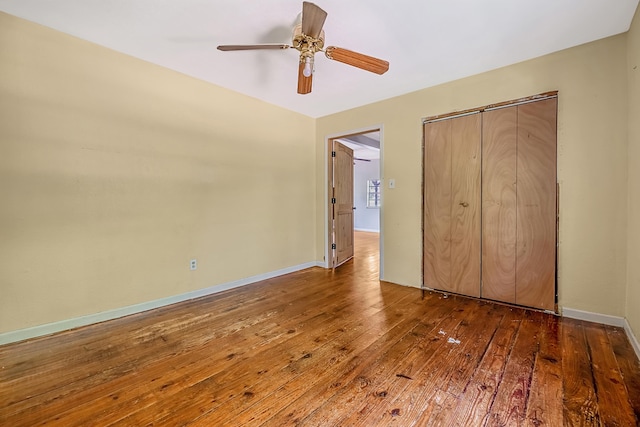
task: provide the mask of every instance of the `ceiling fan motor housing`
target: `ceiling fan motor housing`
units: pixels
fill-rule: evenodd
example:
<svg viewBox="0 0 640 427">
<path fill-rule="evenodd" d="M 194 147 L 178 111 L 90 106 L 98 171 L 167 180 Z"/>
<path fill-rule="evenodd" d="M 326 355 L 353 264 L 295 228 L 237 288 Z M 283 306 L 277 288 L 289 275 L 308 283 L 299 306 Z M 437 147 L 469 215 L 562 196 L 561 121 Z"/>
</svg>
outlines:
<svg viewBox="0 0 640 427">
<path fill-rule="evenodd" d="M 292 44 L 294 48 L 301 52 L 301 61 L 303 61 L 305 57 L 312 57 L 317 52 L 322 51 L 324 44 L 324 39 L 325 35 L 323 30 L 317 38 L 314 38 L 303 33 L 301 24 L 299 24 L 294 27 Z"/>
</svg>

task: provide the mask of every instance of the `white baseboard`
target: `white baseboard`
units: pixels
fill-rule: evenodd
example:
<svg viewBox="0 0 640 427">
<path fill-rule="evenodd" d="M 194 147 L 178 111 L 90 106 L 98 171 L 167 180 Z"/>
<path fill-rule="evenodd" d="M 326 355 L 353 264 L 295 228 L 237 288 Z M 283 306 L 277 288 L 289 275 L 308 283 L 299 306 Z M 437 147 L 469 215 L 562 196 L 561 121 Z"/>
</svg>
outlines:
<svg viewBox="0 0 640 427">
<path fill-rule="evenodd" d="M 633 332 L 630 325 L 627 320 L 626 318 L 624 328 L 628 338 L 630 342 L 633 347 L 638 358 L 639 360 L 640 358 L 640 343 L 638 339 L 634 333 Z"/>
<path fill-rule="evenodd" d="M 638 358 L 640 359 L 640 344 L 637 337 L 634 334 L 626 318 L 601 314 L 563 307 L 562 314 L 565 317 L 609 325 L 624 328 L 626 334 Z"/>
<path fill-rule="evenodd" d="M 381 231 L 378 229 L 374 229 L 358 228 L 354 228 L 354 231 L 373 232 L 378 233 Z"/>
<path fill-rule="evenodd" d="M 323 262 L 309 262 L 306 263 L 222 284 L 173 296 L 115 309 L 38 326 L 0 334 L 0 345 L 21 341 L 28 339 L 105 321 L 111 320 L 165 306 L 243 286 L 312 267 L 325 267 Z"/>
<path fill-rule="evenodd" d="M 590 312 L 574 309 L 563 307 L 562 312 L 562 316 L 579 320 L 589 321 L 591 322 L 620 327 L 624 327 L 625 323 L 625 319 L 622 317 L 608 315 L 597 313 Z"/>
</svg>

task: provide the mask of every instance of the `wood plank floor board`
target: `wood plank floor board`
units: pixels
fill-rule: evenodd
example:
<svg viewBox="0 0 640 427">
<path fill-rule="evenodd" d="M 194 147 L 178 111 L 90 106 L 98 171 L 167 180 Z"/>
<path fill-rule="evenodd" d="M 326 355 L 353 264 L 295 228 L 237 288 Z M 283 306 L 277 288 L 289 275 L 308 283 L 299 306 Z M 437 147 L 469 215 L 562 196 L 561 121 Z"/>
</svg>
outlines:
<svg viewBox="0 0 640 427">
<path fill-rule="evenodd" d="M 551 316 L 545 316 L 543 320 L 540 343 L 533 369 L 525 419 L 525 425 L 542 426 L 551 426 L 563 417 L 562 357 L 560 345 L 559 323 L 558 318 Z"/>
<path fill-rule="evenodd" d="M 422 300 L 420 290 L 378 281 L 378 234 L 357 232 L 355 258 L 334 271 L 312 268 L 209 296 L 70 331 L 0 347 L 0 426 L 119 426 L 160 425 L 164 426 L 397 425 L 638 425 L 639 363 L 621 328 L 606 327 L 473 299 L 428 292 Z"/>
<path fill-rule="evenodd" d="M 414 322 L 415 326 L 406 333 L 396 344 L 391 346 L 390 351 L 395 352 L 400 351 L 410 345 L 411 345 L 412 339 L 406 339 L 406 337 L 417 337 L 422 335 L 427 326 L 419 322 Z M 366 377 L 361 375 L 357 379 L 358 383 L 365 385 L 366 383 Z M 333 383 L 329 389 L 332 390 L 338 390 L 343 384 Z M 304 372 L 305 375 L 311 379 L 312 376 L 318 373 L 316 372 Z M 325 401 L 325 405 L 330 404 L 329 401 Z M 288 401 L 291 402 L 291 396 L 289 396 Z M 408 326 L 414 321 L 410 320 Z M 290 387 L 293 385 L 289 384 L 285 385 Z M 295 394 L 299 395 L 302 393 L 298 392 Z M 362 361 L 359 365 L 363 365 Z M 339 369 L 337 365 L 335 369 Z M 248 408 L 250 412 L 252 408 Z M 313 379 L 310 383 L 313 384 Z M 307 387 L 308 387 L 309 383 L 307 383 Z M 308 392 L 308 389 L 305 391 Z"/>
<path fill-rule="evenodd" d="M 430 310 L 428 318 L 421 318 L 416 321 L 417 326 L 391 345 L 389 350 L 379 355 L 373 362 L 361 364 L 358 375 L 349 382 L 341 381 L 339 386 L 324 389 L 323 393 L 317 394 L 312 397 L 325 403 L 300 421 L 302 424 L 317 425 L 354 425 L 374 408 L 381 405 L 394 396 L 393 382 L 399 378 L 404 382 L 410 377 L 412 367 L 417 360 L 428 359 L 435 352 L 433 348 L 429 348 L 429 344 L 435 341 L 440 342 L 444 339 L 439 330 L 453 328 L 461 321 L 461 313 L 471 312 L 473 301 L 461 301 L 459 305 L 447 304 L 439 304 L 434 293 L 428 297 L 433 301 L 429 306 L 434 306 L 435 310 Z M 363 394 L 381 399 L 362 399 Z M 327 407 L 334 408 L 330 411 L 323 410 Z M 361 406 L 364 400 L 365 406 Z"/>
<path fill-rule="evenodd" d="M 406 422 L 407 417 L 403 413 L 407 406 L 400 407 L 399 401 L 406 396 L 411 403 L 414 396 L 407 391 L 420 382 L 420 370 L 426 365 L 431 364 L 435 365 L 442 362 L 439 358 L 440 354 L 449 346 L 454 345 L 448 342 L 449 335 L 458 329 L 461 324 L 471 319 L 482 310 L 482 305 L 473 300 L 459 302 L 454 299 L 445 300 L 445 306 L 453 303 L 451 316 L 443 319 L 430 332 L 428 336 L 411 349 L 407 356 L 396 360 L 390 358 L 384 361 L 389 367 L 389 374 L 378 378 L 372 374 L 372 390 L 382 390 L 375 393 L 381 399 L 357 402 L 357 408 L 345 417 L 344 425 L 369 425 L 377 420 L 391 417 L 400 422 Z"/>
<path fill-rule="evenodd" d="M 470 426 L 475 425 L 479 426 L 485 424 L 487 415 L 492 405 L 499 385 L 502 379 L 510 352 L 512 351 L 524 311 L 520 309 L 512 309 L 507 311 L 482 357 L 480 364 L 474 371 L 466 385 L 463 380 L 464 388 L 458 395 L 444 394 L 444 402 L 439 404 L 442 407 L 432 419 L 435 425 L 444 424 L 449 420 L 452 425 Z M 425 424 L 430 420 L 424 419 Z"/>
<path fill-rule="evenodd" d="M 640 378 L 637 374 L 640 370 L 640 360 L 636 358 L 632 347 L 623 329 L 619 328 L 608 327 L 606 330 L 610 341 L 623 378 L 629 394 L 629 399 L 635 414 L 637 420 L 640 420 Z"/>
<path fill-rule="evenodd" d="M 626 387 L 604 325 L 583 322 L 586 333 L 590 356 L 592 363 L 592 369 L 597 395 L 598 407 L 602 424 L 608 426 L 632 426 L 639 423 L 633 411 Z"/>
<path fill-rule="evenodd" d="M 285 424 L 293 420 L 302 419 L 306 414 L 307 409 L 313 410 L 317 402 L 324 401 L 317 396 L 323 393 L 333 394 L 342 384 L 357 378 L 362 367 L 372 363 L 372 359 L 387 351 L 395 344 L 397 340 L 417 327 L 419 323 L 416 318 L 415 313 L 422 310 L 422 305 L 415 299 L 411 304 L 407 304 L 399 309 L 385 320 L 387 331 L 379 327 L 371 328 L 378 322 L 374 319 L 368 318 L 362 319 L 366 332 L 353 339 L 344 339 L 330 347 L 324 347 L 325 353 L 313 353 L 317 360 L 323 357 L 334 363 L 330 366 L 320 364 L 315 366 L 311 365 L 296 369 L 296 373 L 302 375 L 294 377 L 280 388 L 287 390 L 287 394 L 280 397 L 276 403 L 271 400 L 266 405 L 259 408 L 249 408 L 239 415 L 234 421 L 243 420 L 246 415 L 252 423 L 259 421 L 257 417 L 269 414 L 270 418 L 266 421 L 271 425 Z M 339 357 L 336 349 L 344 351 L 348 357 Z M 296 411 L 291 411 L 289 407 L 295 407 Z"/>
<path fill-rule="evenodd" d="M 375 355 L 380 353 L 381 348 L 377 345 L 367 347 L 365 351 L 361 352 L 357 358 L 353 356 L 353 352 L 349 352 L 350 358 L 347 360 L 341 359 L 339 364 L 336 364 L 334 368 L 328 371 L 322 369 L 318 370 L 311 366 L 303 372 L 306 377 L 306 381 L 290 381 L 283 385 L 276 391 L 279 397 L 275 405 L 268 399 L 264 399 L 256 405 L 245 409 L 239 416 L 237 420 L 241 421 L 246 420 L 250 422 L 258 420 L 260 415 L 263 419 L 268 412 L 266 419 L 269 419 L 274 412 L 289 404 L 293 400 L 307 394 L 310 390 L 314 388 L 319 379 L 326 380 L 327 377 L 334 378 L 344 378 L 345 373 L 354 376 L 349 373 L 359 366 L 365 365 L 366 353 L 370 352 Z M 399 335 L 402 333 L 400 327 L 404 331 L 414 331 L 422 326 L 412 319 L 407 319 L 390 330 L 390 336 Z M 327 385 L 323 385 L 319 386 L 333 388 L 340 387 L 340 383 L 334 382 Z M 373 337 L 377 339 L 376 344 L 386 340 L 386 334 L 381 337 Z M 358 342 L 351 342 L 352 347 L 359 347 Z M 334 355 L 330 360 L 338 360 Z M 393 344 L 389 342 L 389 347 Z M 304 370 L 298 370 L 300 373 Z"/>
<path fill-rule="evenodd" d="M 563 403 L 564 407 L 563 414 L 565 425 L 570 426 L 597 426 L 601 424 L 591 363 L 589 356 L 589 351 L 581 321 L 570 319 L 565 319 L 562 325 L 561 344 L 563 350 L 562 355 L 562 368 L 565 379 L 563 383 Z"/>
<path fill-rule="evenodd" d="M 418 364 L 412 375 L 415 381 L 407 382 L 406 388 L 388 405 L 387 410 L 383 412 L 379 410 L 368 417 L 364 424 L 384 423 L 394 419 L 400 420 L 404 424 L 411 425 L 415 419 L 417 425 L 424 424 L 423 419 L 431 419 L 439 413 L 447 397 L 460 392 L 468 380 L 469 373 L 477 367 L 479 359 L 484 352 L 504 314 L 504 307 L 478 300 L 479 309 L 472 317 L 463 319 L 453 331 L 447 331 L 445 346 L 436 356 L 425 363 Z M 460 341 L 449 342 L 449 338 Z M 461 381 L 465 384 L 460 385 L 457 381 Z M 444 399 L 437 398 L 444 395 Z"/>
<path fill-rule="evenodd" d="M 539 349 L 539 342 L 541 335 L 541 330 L 545 315 L 534 311 L 526 311 L 524 315 L 517 333 L 516 342 L 508 358 L 502 380 L 498 386 L 494 400 L 486 419 L 486 426 L 522 426 L 525 422 L 525 417 L 535 359 Z"/>
<path fill-rule="evenodd" d="M 375 424 L 390 418 L 406 420 L 406 413 L 409 407 L 416 401 L 415 393 L 409 392 L 417 383 L 419 388 L 426 382 L 419 372 L 426 366 L 436 367 L 442 365 L 442 361 L 451 347 L 455 345 L 447 341 L 460 330 L 462 324 L 467 322 L 489 307 L 477 301 L 469 300 L 461 304 L 451 298 L 445 299 L 441 299 L 442 303 L 448 305 L 452 303 L 452 315 L 439 324 L 438 330 L 433 331 L 429 339 L 422 342 L 403 360 L 395 361 L 398 365 L 396 371 L 401 375 L 393 375 L 383 379 L 385 383 L 381 385 L 386 392 L 385 398 L 376 405 L 359 409 L 350 419 L 357 425 Z M 394 364 L 393 359 L 387 363 Z"/>
</svg>

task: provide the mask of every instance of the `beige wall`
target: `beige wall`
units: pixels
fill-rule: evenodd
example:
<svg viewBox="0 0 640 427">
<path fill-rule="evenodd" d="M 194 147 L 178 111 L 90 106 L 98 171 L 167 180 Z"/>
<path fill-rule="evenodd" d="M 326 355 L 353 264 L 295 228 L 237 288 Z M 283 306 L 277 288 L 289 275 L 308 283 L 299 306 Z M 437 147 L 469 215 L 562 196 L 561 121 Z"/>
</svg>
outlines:
<svg viewBox="0 0 640 427">
<path fill-rule="evenodd" d="M 317 191 L 318 217 L 324 214 L 324 168 L 322 157 L 325 136 L 382 123 L 383 128 L 382 178 L 396 180 L 396 189 L 383 189 L 384 280 L 414 286 L 421 285 L 421 118 L 471 108 L 554 90 L 559 90 L 558 155 L 558 178 L 561 186 L 560 203 L 560 262 L 559 281 L 560 305 L 567 307 L 617 316 L 624 316 L 626 284 L 627 150 L 628 117 L 626 55 L 626 35 L 620 35 L 546 56 L 533 60 L 322 118 L 317 121 Z M 318 221 L 317 250 L 321 253 L 325 225 Z"/>
<path fill-rule="evenodd" d="M 626 316 L 636 337 L 640 340 L 640 7 L 636 12 L 632 26 L 627 36 L 628 69 L 629 116 L 629 149 L 628 156 L 629 188 L 628 262 Z"/>
<path fill-rule="evenodd" d="M 314 120 L 10 16 L 0 12 L 0 333 L 90 314 L 175 295 L 308 262 L 315 261 L 315 168 Z M 199 269 L 189 272 L 189 259 L 198 258 Z"/>
</svg>

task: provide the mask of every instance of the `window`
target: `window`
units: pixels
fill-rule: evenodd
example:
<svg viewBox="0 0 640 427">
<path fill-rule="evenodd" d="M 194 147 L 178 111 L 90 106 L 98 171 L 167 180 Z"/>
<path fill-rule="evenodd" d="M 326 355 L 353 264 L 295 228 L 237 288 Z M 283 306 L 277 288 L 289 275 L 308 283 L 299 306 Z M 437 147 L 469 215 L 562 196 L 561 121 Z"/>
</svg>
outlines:
<svg viewBox="0 0 640 427">
<path fill-rule="evenodd" d="M 367 208 L 379 208 L 381 205 L 381 182 L 378 178 L 377 180 L 367 180 Z"/>
</svg>

